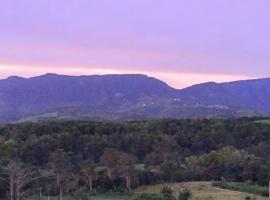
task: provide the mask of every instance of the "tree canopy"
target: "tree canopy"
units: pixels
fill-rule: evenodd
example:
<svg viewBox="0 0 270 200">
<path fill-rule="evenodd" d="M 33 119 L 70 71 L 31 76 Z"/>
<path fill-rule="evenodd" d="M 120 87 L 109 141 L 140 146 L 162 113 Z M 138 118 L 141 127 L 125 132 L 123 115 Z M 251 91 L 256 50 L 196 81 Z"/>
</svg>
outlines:
<svg viewBox="0 0 270 200">
<path fill-rule="evenodd" d="M 4 173 L 8 163 L 13 163 L 14 167 L 26 172 L 33 168 L 41 172 L 39 176 L 44 180 L 37 188 L 38 182 L 37 174 L 30 174 L 21 189 L 35 191 L 34 187 L 48 195 L 71 192 L 77 188 L 83 188 L 87 191 L 100 190 L 124 190 L 129 191 L 136 186 L 167 181 L 208 180 L 252 181 L 262 185 L 268 184 L 270 164 L 270 125 L 257 123 L 255 119 L 244 118 L 227 120 L 217 119 L 184 119 L 180 120 L 172 119 L 116 122 L 86 121 L 57 121 L 0 125 L 0 141 L 1 175 L 0 188 L 2 196 L 9 195 L 10 187 L 17 188 L 6 183 L 11 173 Z"/>
</svg>

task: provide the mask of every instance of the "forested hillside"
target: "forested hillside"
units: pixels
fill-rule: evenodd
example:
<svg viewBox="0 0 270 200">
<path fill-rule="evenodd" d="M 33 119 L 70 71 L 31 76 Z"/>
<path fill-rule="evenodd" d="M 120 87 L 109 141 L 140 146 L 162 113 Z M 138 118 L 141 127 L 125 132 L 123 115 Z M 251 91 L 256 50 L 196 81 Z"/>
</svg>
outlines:
<svg viewBox="0 0 270 200">
<path fill-rule="evenodd" d="M 128 191 L 139 186 L 170 181 L 206 181 L 210 180 L 251 181 L 264 186 L 269 182 L 270 156 L 270 126 L 251 119 L 242 119 L 228 120 L 203 119 L 191 120 L 175 120 L 171 119 L 121 122 L 73 121 L 57 121 L 37 123 L 29 123 L 0 125 L 0 146 L 1 166 L 0 193 L 3 199 L 13 194 L 15 200 L 24 195 L 38 194 L 48 196 L 58 195 L 59 193 L 72 194 L 78 190 L 87 192 L 98 191 Z"/>
<path fill-rule="evenodd" d="M 269 104 L 270 92 L 269 87 L 270 79 L 260 79 L 217 84 L 218 83 L 208 83 L 194 86 L 184 89 L 178 90 L 171 87 L 164 82 L 155 78 L 140 74 L 114 75 L 70 76 L 51 74 L 44 75 L 30 78 L 23 78 L 14 76 L 0 80 L 0 123 L 34 121 L 67 119 L 70 120 L 100 119 L 113 120 L 129 120 L 159 118 L 231 118 L 259 116 L 269 116 L 270 110 L 270 102 Z"/>
</svg>

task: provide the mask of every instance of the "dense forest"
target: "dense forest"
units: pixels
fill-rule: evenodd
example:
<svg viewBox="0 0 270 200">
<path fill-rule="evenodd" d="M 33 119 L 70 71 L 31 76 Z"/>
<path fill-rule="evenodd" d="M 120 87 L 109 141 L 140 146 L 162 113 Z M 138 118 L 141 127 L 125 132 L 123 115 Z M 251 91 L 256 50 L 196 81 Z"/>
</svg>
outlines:
<svg viewBox="0 0 270 200">
<path fill-rule="evenodd" d="M 188 119 L 177 120 L 173 119 L 115 122 L 87 121 L 57 121 L 33 123 L 10 124 L 0 125 L 0 153 L 1 161 L 0 176 L 0 193 L 2 199 L 18 200 L 25 196 L 36 194 L 40 197 L 75 193 L 81 191 L 89 193 L 109 191 L 128 192 L 137 186 L 166 182 L 219 180 L 236 181 L 251 181 L 264 186 L 269 182 L 270 156 L 270 125 L 257 122 L 256 119 L 243 118 L 239 119 L 196 119 L 192 120 Z"/>
</svg>

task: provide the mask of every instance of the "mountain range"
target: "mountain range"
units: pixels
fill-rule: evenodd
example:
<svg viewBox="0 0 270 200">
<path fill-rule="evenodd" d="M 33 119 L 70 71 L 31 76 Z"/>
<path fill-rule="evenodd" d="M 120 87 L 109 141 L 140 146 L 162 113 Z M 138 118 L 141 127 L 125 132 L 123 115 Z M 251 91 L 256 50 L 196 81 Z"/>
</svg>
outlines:
<svg viewBox="0 0 270 200">
<path fill-rule="evenodd" d="M 215 117 L 222 118 L 250 116 L 268 116 L 270 112 L 270 79 L 265 79 L 247 80 L 224 83 L 216 83 L 212 82 L 195 85 L 184 89 L 176 89 L 169 86 L 165 83 L 155 78 L 139 74 L 116 75 L 69 76 L 53 74 L 45 74 L 45 75 L 29 78 L 25 78 L 14 76 L 0 80 L 0 122 L 11 122 L 32 121 L 52 119 L 86 119 L 90 118 L 114 120 L 131 119 L 158 118 L 182 118 Z"/>
</svg>

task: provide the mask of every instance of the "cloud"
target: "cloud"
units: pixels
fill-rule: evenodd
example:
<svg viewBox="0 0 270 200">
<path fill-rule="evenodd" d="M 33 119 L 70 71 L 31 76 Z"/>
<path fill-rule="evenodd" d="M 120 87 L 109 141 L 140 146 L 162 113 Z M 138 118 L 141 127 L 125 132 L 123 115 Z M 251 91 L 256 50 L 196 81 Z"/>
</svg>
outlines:
<svg viewBox="0 0 270 200">
<path fill-rule="evenodd" d="M 58 68 L 77 68 L 98 68 L 120 70 L 132 70 L 142 72 L 159 72 L 163 71 L 180 74 L 184 73 L 199 74 L 212 74 L 210 79 L 215 79 L 221 75 L 225 79 L 222 74 L 235 74 L 236 78 L 243 74 L 248 75 L 265 76 L 270 74 L 270 63 L 269 54 L 270 50 L 269 23 L 265 23 L 265 19 L 269 19 L 269 12 L 270 0 L 255 1 L 251 0 L 236 0 L 221 1 L 205 0 L 200 2 L 192 1 L 171 0 L 169 4 L 163 0 L 108 1 L 98 0 L 69 0 L 45 1 L 30 0 L 26 1 L 4 1 L 0 9 L 0 62 L 12 65 L 52 66 L 49 71 L 65 71 Z"/>
</svg>

